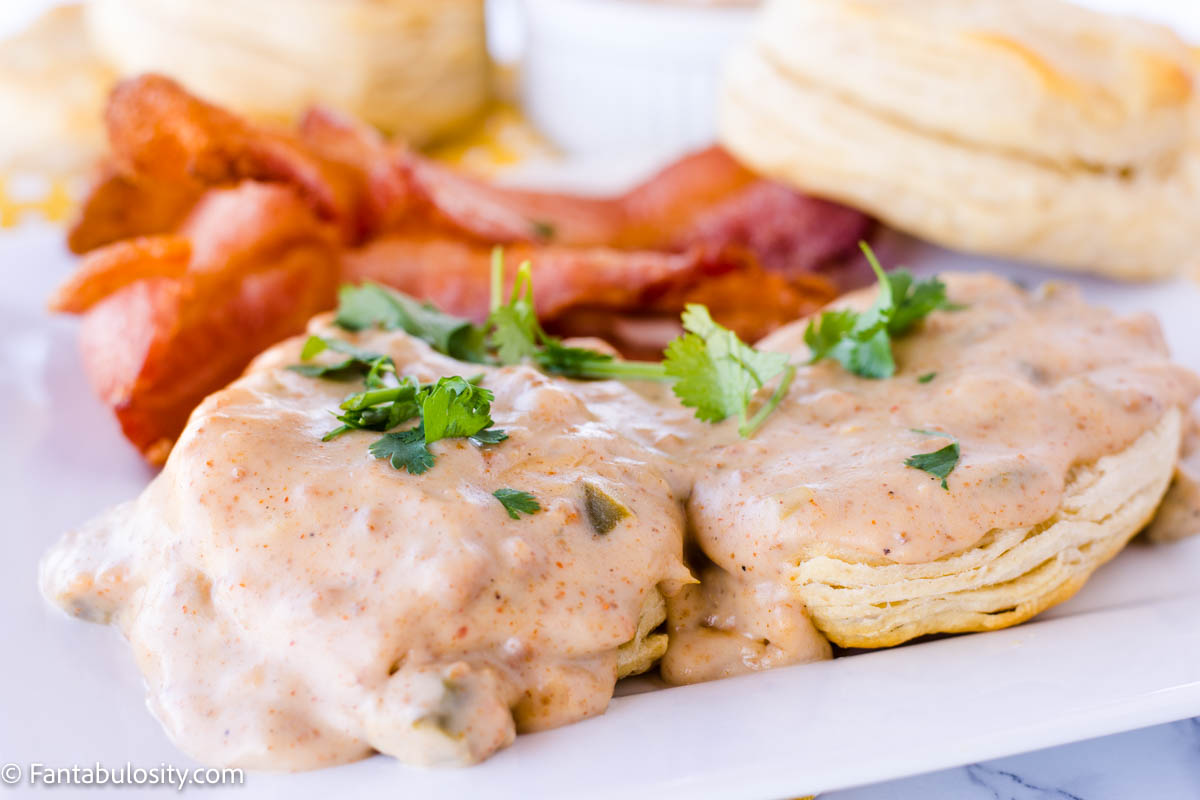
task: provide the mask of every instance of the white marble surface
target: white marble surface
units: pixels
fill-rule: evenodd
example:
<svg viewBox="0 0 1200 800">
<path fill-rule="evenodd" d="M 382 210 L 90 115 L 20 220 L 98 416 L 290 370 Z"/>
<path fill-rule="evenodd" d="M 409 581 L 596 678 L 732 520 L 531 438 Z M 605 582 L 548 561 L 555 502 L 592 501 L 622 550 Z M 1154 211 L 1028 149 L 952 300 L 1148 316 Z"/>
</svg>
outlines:
<svg viewBox="0 0 1200 800">
<path fill-rule="evenodd" d="M 1200 797 L 1200 717 L 1130 732 L 860 788 L 820 795 L 823 800 L 932 800 L 943 797 L 958 800 L 1170 800 L 1194 800 Z"/>
</svg>

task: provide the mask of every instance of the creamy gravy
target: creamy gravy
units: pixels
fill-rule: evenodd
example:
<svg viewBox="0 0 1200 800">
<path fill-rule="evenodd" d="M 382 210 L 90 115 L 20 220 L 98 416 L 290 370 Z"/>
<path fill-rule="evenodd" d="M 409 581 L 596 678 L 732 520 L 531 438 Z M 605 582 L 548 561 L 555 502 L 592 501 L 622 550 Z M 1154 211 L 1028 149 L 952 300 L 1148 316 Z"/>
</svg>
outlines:
<svg viewBox="0 0 1200 800">
<path fill-rule="evenodd" d="M 895 347 L 899 373 L 889 381 L 860 380 L 830 362 L 801 368 L 784 403 L 751 441 L 738 439 L 733 423 L 701 424 L 662 387 L 553 380 L 526 368 L 489 369 L 445 359 L 401 333 L 332 334 L 393 357 L 404 372 L 424 379 L 481 373 L 496 396 L 492 414 L 511 439 L 482 451 L 459 439 L 433 444 L 438 464 L 420 477 L 397 471 L 366 452 L 376 433 L 354 433 L 324 444 L 318 438 L 334 424 L 329 413 L 350 388 L 281 370 L 299 359 L 299 340 L 273 347 L 238 381 L 199 407 L 164 470 L 140 497 L 65 538 L 42 563 L 44 594 L 76 615 L 121 625 L 146 676 L 152 707 L 182 748 L 208 763 L 299 769 L 351 760 L 377 750 L 417 763 L 469 763 L 510 742 L 515 731 L 549 727 L 602 711 L 611 695 L 622 645 L 633 639 L 642 611 L 666 595 L 671 639 L 661 670 L 668 681 L 687 682 L 830 657 L 830 648 L 786 585 L 790 567 L 819 552 L 874 563 L 917 563 L 966 549 L 992 529 L 1039 523 L 1058 507 L 1071 466 L 1123 449 L 1172 407 L 1189 405 L 1200 391 L 1195 375 L 1170 363 L 1157 324 L 1147 315 L 1122 318 L 1084 305 L 1074 291 L 1053 285 L 1032 294 L 989 276 L 950 276 L 950 295 L 968 309 L 936 313 Z M 903 466 L 906 457 L 942 447 L 948 439 L 913 433 L 915 427 L 956 436 L 963 454 L 945 492 L 928 474 Z M 582 484 L 589 480 L 633 512 L 609 534 L 596 535 L 582 516 Z M 510 521 L 490 492 L 503 486 L 531 491 L 546 510 Z M 804 360 L 801 322 L 761 343 Z M 696 584 L 683 561 L 685 531 L 695 549 Z M 871 291 L 846 302 L 869 304 Z"/>
<path fill-rule="evenodd" d="M 603 711 L 617 679 L 618 648 L 634 636 L 642 609 L 659 586 L 669 593 L 692 577 L 682 563 L 682 513 L 652 456 L 596 419 L 567 385 L 524 367 L 488 371 L 486 384 L 496 395 L 492 416 L 510 437 L 502 445 L 480 449 L 460 439 L 435 443 L 436 467 L 416 477 L 371 458 L 366 446 L 380 434 L 354 433 L 323 444 L 319 437 L 336 424 L 329 413 L 353 385 L 312 379 L 280 368 L 299 361 L 299 340 L 266 352 L 243 379 L 211 397 L 197 410 L 164 469 L 142 496 L 70 536 L 44 561 L 44 593 L 77 615 L 120 625 L 132 644 L 156 713 L 182 748 L 205 762 L 276 768 L 303 768 L 358 759 L 376 749 L 417 763 L 472 762 L 510 742 L 515 731 L 544 728 Z M 393 356 L 404 372 L 422 379 L 481 371 L 440 357 L 403 334 L 371 333 L 346 339 Z M 597 485 L 630 510 L 631 516 L 600 537 L 583 516 L 583 481 Z M 502 486 L 533 492 L 544 510 L 513 521 L 491 493 Z"/>
</svg>

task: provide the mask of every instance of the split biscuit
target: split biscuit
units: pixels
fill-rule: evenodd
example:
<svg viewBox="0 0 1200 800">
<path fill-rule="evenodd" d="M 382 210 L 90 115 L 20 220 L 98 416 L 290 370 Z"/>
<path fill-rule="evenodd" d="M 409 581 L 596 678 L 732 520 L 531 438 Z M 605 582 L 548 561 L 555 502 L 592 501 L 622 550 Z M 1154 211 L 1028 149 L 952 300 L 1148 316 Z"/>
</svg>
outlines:
<svg viewBox="0 0 1200 800">
<path fill-rule="evenodd" d="M 823 556 L 801 561 L 793 568 L 794 582 L 818 629 L 833 642 L 843 647 L 886 647 L 926 634 L 993 630 L 1017 624 L 1073 596 L 1098 567 L 1116 555 L 1151 519 L 1170 482 L 1181 443 L 1181 413 L 1171 408 L 1157 424 L 1124 450 L 1075 469 L 1069 477 L 1060 511 L 1036 526 L 992 531 L 984 539 L 965 551 L 923 564 L 872 565 Z"/>
</svg>

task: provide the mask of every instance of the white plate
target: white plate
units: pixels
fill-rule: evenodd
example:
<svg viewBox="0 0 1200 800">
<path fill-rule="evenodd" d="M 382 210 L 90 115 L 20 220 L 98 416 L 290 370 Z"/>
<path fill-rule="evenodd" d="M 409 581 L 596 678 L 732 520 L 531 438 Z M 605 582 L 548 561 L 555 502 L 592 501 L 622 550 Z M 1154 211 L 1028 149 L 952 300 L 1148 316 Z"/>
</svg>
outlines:
<svg viewBox="0 0 1200 800">
<path fill-rule="evenodd" d="M 1023 626 L 999 632 L 964 636 L 708 684 L 619 697 L 602 717 L 550 732 L 518 737 L 515 745 L 479 767 L 424 772 L 378 757 L 351 766 L 295 775 L 248 774 L 246 786 L 204 791 L 206 797 L 259 795 L 292 798 L 365 795 L 442 798 L 791 796 L 892 778 L 1200 714 L 1200 544 L 1199 538 L 1166 547 L 1132 546 L 1099 573 L 1074 600 Z M 35 573 L 39 556 L 62 531 L 140 490 L 152 474 L 121 439 L 111 416 L 94 400 L 80 372 L 72 320 L 48 317 L 40 308 L 48 291 L 71 267 L 54 228 L 29 228 L 0 237 L 0 266 L 7 290 L 0 303 L 0 496 L 5 515 L 5 556 L 0 566 L 4 658 L 1 662 L 0 760 L 20 764 L 188 765 L 144 708 L 141 684 L 125 644 L 109 629 L 72 620 L 49 608 L 36 592 Z M 1131 287 L 1086 279 L 1092 298 L 1122 310 L 1157 310 L 1179 360 L 1200 367 L 1200 289 L 1187 283 Z M 989 264 L 923 247 L 909 261 L 921 271 Z M 990 266 L 1033 283 L 1047 278 L 1046 271 L 991 262 Z"/>
</svg>

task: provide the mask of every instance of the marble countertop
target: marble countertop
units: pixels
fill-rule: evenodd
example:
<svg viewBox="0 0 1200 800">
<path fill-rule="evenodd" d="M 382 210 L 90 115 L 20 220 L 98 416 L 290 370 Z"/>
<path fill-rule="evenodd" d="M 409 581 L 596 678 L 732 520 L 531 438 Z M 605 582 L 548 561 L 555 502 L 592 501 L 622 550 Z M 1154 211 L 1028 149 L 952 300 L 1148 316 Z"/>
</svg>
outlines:
<svg viewBox="0 0 1200 800">
<path fill-rule="evenodd" d="M 1200 798 L 1200 717 L 1159 726 L 879 784 L 820 795 L 822 800 L 934 800 L 942 797 L 957 800 L 1193 800 Z"/>
</svg>

